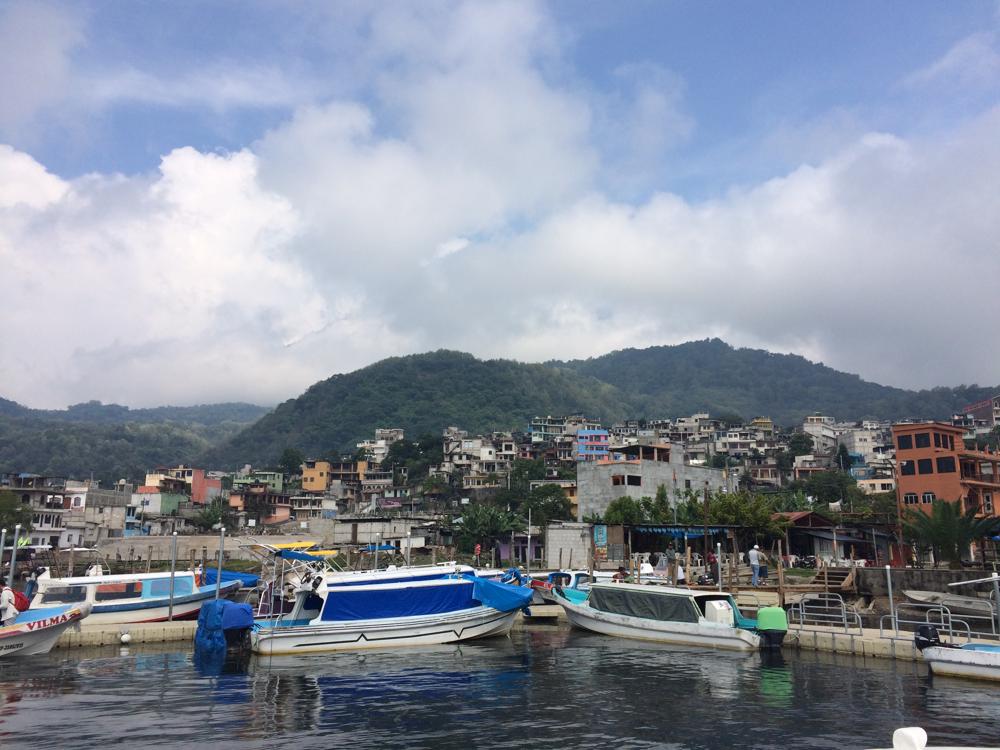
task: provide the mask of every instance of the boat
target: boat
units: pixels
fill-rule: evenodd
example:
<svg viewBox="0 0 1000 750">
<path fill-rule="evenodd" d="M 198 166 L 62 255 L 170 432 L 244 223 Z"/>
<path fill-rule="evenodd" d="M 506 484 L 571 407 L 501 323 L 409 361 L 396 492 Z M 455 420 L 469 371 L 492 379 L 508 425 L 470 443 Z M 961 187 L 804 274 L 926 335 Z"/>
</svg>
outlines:
<svg viewBox="0 0 1000 750">
<path fill-rule="evenodd" d="M 968 746 L 927 746 L 928 737 L 924 729 L 917 727 L 906 727 L 895 730 L 893 734 L 893 745 L 891 750 L 997 750 L 997 748 L 976 748 Z"/>
<path fill-rule="evenodd" d="M 535 589 L 537 597 L 545 604 L 558 604 L 557 597 L 555 593 L 556 588 L 570 589 L 584 592 L 588 590 L 592 581 L 609 582 L 614 574 L 610 572 L 594 572 L 592 576 L 588 570 L 572 570 L 564 571 L 560 570 L 549 573 L 542 579 L 533 580 L 531 586 Z"/>
<path fill-rule="evenodd" d="M 322 575 L 299 586 L 292 611 L 273 619 L 257 620 L 251 636 L 251 647 L 256 653 L 271 655 L 307 653 L 353 649 L 434 645 L 508 634 L 517 613 L 531 602 L 531 588 L 504 584 L 465 573 L 436 578 L 371 581 L 326 581 Z"/>
<path fill-rule="evenodd" d="M 32 608 L 18 614 L 13 623 L 6 626 L 0 626 L 0 658 L 35 655 L 48 653 L 66 629 L 76 624 L 90 614 L 92 606 L 88 601 L 77 604 L 47 607 L 38 609 Z"/>
<path fill-rule="evenodd" d="M 664 586 L 621 583 L 592 583 L 588 592 L 559 588 L 555 590 L 558 603 L 562 605 L 571 624 L 584 629 L 608 635 L 661 642 L 740 650 L 752 650 L 780 646 L 787 629 L 787 620 L 781 608 L 762 608 L 756 620 L 743 617 L 732 596 L 724 592 L 701 591 Z"/>
<path fill-rule="evenodd" d="M 915 645 L 934 674 L 1000 681 L 1000 644 L 978 643 L 955 644 L 942 641 L 936 627 L 932 625 L 920 625 L 914 639 Z"/>
<path fill-rule="evenodd" d="M 946 607 L 952 615 L 969 615 L 987 617 L 992 616 L 992 603 L 990 599 L 932 591 L 918 590 L 904 590 L 903 594 L 909 601 L 920 605 L 936 607 Z"/>
<path fill-rule="evenodd" d="M 174 574 L 172 608 L 171 603 L 171 573 L 136 573 L 116 575 L 103 574 L 63 578 L 51 578 L 46 570 L 37 580 L 38 589 L 32 599 L 31 610 L 63 605 L 80 605 L 88 602 L 92 606 L 87 624 L 125 624 L 167 621 L 171 616 L 175 620 L 193 619 L 197 616 L 202 603 L 216 596 L 216 585 L 199 585 L 200 581 L 192 571 L 178 571 Z M 219 596 L 226 596 L 240 589 L 240 580 L 223 581 L 219 589 Z"/>
</svg>

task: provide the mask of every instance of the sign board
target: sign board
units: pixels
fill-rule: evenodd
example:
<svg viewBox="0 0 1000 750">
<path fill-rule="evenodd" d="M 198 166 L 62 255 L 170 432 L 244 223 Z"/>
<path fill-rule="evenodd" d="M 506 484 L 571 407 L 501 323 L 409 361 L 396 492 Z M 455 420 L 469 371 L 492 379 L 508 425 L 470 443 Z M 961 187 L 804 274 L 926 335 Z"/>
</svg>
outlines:
<svg viewBox="0 0 1000 750">
<path fill-rule="evenodd" d="M 252 527 L 256 526 L 256 519 L 248 519 L 246 524 L 250 527 Z"/>
<path fill-rule="evenodd" d="M 608 545 L 607 532 L 607 526 L 598 524 L 593 526 L 594 558 L 595 562 L 607 560 Z"/>
</svg>

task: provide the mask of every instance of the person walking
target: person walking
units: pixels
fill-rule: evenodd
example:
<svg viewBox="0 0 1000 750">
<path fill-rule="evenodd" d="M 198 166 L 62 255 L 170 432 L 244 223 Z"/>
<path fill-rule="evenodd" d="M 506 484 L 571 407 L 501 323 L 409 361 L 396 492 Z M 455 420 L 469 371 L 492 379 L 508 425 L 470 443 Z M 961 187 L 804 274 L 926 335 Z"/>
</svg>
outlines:
<svg viewBox="0 0 1000 750">
<path fill-rule="evenodd" d="M 755 544 L 752 549 L 748 552 L 748 560 L 751 566 L 752 576 L 751 585 L 755 587 L 758 586 L 760 574 L 762 558 L 762 554 L 758 545 Z"/>
</svg>

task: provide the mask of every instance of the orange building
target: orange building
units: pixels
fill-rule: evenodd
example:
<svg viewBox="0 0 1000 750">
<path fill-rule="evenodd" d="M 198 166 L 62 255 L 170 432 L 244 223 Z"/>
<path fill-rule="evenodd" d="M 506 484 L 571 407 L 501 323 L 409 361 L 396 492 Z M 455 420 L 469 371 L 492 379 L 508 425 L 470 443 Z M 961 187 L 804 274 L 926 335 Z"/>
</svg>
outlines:
<svg viewBox="0 0 1000 750">
<path fill-rule="evenodd" d="M 961 503 L 961 511 L 976 508 L 979 516 L 999 516 L 997 504 L 1000 500 L 1000 454 L 988 453 L 966 449 L 963 440 L 964 429 L 940 422 L 914 424 L 897 424 L 892 427 L 897 463 L 896 467 L 897 503 L 901 513 L 907 509 L 919 509 L 928 512 L 935 499 Z"/>
</svg>

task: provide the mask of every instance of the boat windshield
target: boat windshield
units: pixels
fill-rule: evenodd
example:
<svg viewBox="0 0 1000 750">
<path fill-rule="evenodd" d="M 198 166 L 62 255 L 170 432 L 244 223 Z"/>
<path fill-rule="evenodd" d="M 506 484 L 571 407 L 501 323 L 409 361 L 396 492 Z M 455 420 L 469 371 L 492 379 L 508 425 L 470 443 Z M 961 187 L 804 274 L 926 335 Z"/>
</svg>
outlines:
<svg viewBox="0 0 1000 750">
<path fill-rule="evenodd" d="M 42 597 L 41 602 L 44 604 L 71 603 L 82 602 L 86 600 L 87 596 L 87 586 L 54 586 L 45 588 L 41 593 Z"/>
</svg>

